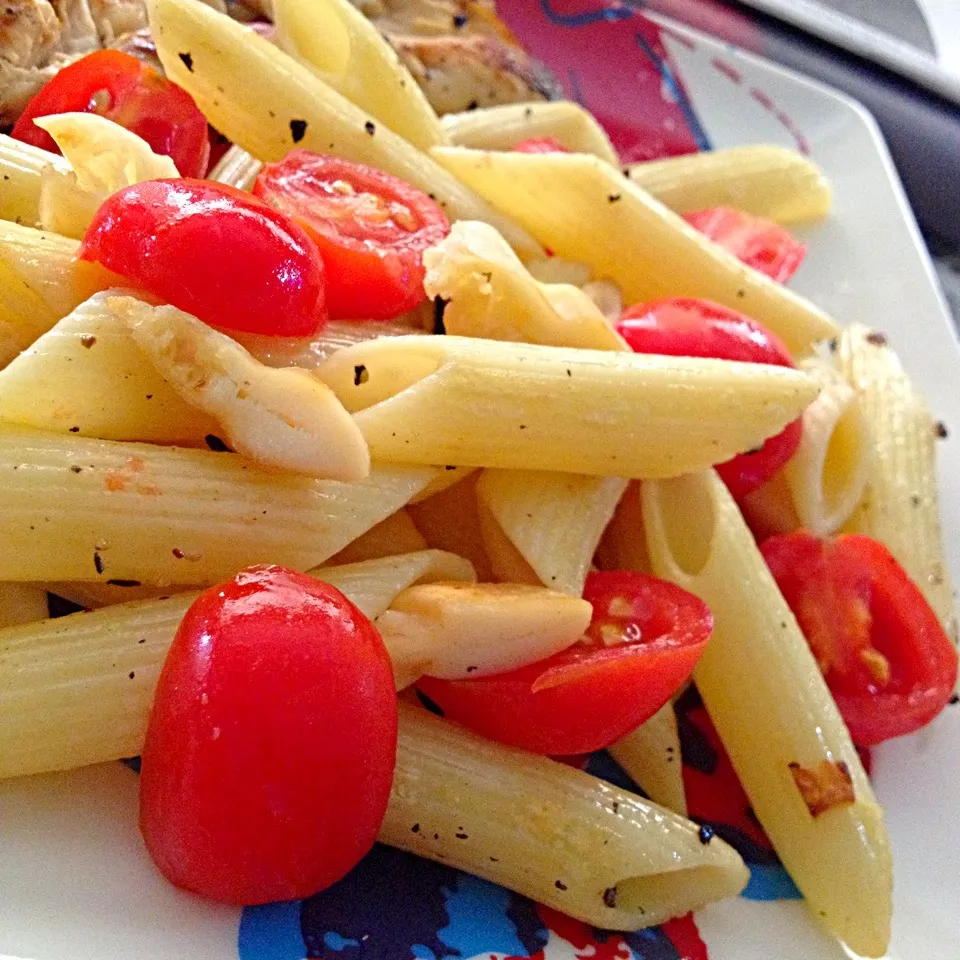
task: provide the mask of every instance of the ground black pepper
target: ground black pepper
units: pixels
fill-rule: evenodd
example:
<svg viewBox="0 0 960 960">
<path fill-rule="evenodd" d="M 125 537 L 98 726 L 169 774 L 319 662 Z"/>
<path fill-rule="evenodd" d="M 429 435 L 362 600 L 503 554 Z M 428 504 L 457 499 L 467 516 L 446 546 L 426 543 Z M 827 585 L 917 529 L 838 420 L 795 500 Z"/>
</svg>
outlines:
<svg viewBox="0 0 960 960">
<path fill-rule="evenodd" d="M 193 56 L 188 52 L 182 52 L 178 54 L 179 58 L 189 72 L 193 73 Z"/>
<path fill-rule="evenodd" d="M 307 127 L 308 126 L 307 121 L 300 119 L 291 119 L 289 123 L 292 138 L 294 143 L 298 143 L 304 138 Z"/>
</svg>

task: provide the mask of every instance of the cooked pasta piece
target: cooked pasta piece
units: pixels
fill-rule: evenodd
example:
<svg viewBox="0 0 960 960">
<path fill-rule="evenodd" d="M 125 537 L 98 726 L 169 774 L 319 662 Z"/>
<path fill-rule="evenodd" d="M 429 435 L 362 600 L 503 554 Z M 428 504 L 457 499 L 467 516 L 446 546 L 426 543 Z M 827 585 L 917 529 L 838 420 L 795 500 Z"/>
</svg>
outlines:
<svg viewBox="0 0 960 960">
<path fill-rule="evenodd" d="M 719 838 L 701 844 L 697 824 L 563 764 L 487 741 L 416 707 L 401 703 L 398 759 L 391 799 L 379 837 L 381 841 L 447 864 L 508 887 L 553 908 L 601 928 L 631 930 L 659 923 L 740 891 L 749 876 L 738 855 Z"/>
<path fill-rule="evenodd" d="M 328 560 L 331 565 L 349 564 L 425 550 L 428 544 L 413 522 L 408 511 L 402 508 L 364 533 L 342 550 Z"/>
<path fill-rule="evenodd" d="M 49 615 L 47 592 L 40 585 L 24 583 L 0 583 L 0 628 L 30 623 L 46 619 Z"/>
<path fill-rule="evenodd" d="M 858 955 L 880 958 L 887 950 L 890 928 L 892 879 L 889 848 L 883 815 L 840 714 L 798 624 L 780 593 L 735 504 L 721 481 L 711 471 L 669 481 L 642 484 L 645 531 L 655 573 L 698 595 L 708 604 L 714 616 L 714 633 L 694 673 L 696 684 L 761 824 L 815 916 Z M 804 785 L 822 779 L 835 779 L 845 790 L 833 792 L 829 810 L 817 804 Z"/>
<path fill-rule="evenodd" d="M 596 566 L 602 570 L 628 570 L 651 574 L 652 569 L 644 535 L 642 511 L 639 493 L 639 483 L 632 481 L 620 499 L 612 518 L 604 531 L 594 559 Z"/>
<path fill-rule="evenodd" d="M 377 623 L 394 661 L 398 690 L 425 674 L 446 679 L 462 679 L 506 672 L 556 654 L 576 642 L 589 625 L 593 609 L 587 601 L 535 586 L 510 584 L 438 583 L 412 586 L 397 596 Z"/>
<path fill-rule="evenodd" d="M 251 190 L 263 164 L 244 150 L 234 144 L 229 148 L 210 172 L 208 179 L 246 191 Z"/>
<path fill-rule="evenodd" d="M 787 225 L 822 219 L 830 213 L 833 193 L 824 174 L 813 162 L 793 150 L 773 145 L 755 145 L 707 152 L 630 165 L 625 169 L 629 178 L 673 210 L 680 214 L 721 206 L 728 206 Z"/>
<path fill-rule="evenodd" d="M 157 677 L 181 619 L 198 594 L 191 592 L 163 598 L 128 603 L 0 631 L 0 778 L 63 769 L 135 755 L 140 751 Z M 472 579 L 473 571 L 463 559 L 436 550 L 310 572 L 337 587 L 370 617 L 378 617 L 400 592 L 421 581 Z"/>
<path fill-rule="evenodd" d="M 582 287 L 590 281 L 591 273 L 590 268 L 584 264 L 565 260 L 559 257 L 549 257 L 544 259 L 529 261 L 525 266 L 534 279 L 543 284 L 567 284 L 578 287 Z"/>
<path fill-rule="evenodd" d="M 423 149 L 446 142 L 446 136 L 434 111 L 423 92 L 397 54 L 375 25 L 347 0 L 272 0 L 272 18 L 277 29 L 277 40 L 281 48 L 316 70 L 322 79 L 348 99 L 416 147 Z"/>
<path fill-rule="evenodd" d="M 605 476 L 658 477 L 675 475 L 730 458 L 733 454 L 753 447 L 797 416 L 816 394 L 815 380 L 792 369 L 721 361 L 559 348 L 448 336 L 378 339 L 337 352 L 318 372 L 355 416 L 374 460 L 544 470 Z"/>
<path fill-rule="evenodd" d="M 14 139 L 4 134 L 0 134 L 0 214 L 0 219 L 12 221 L 30 227 L 38 226 L 40 217 L 39 208 L 42 174 L 44 169 L 49 166 L 65 171 L 70 167 L 64 159 L 39 148 Z"/>
<path fill-rule="evenodd" d="M 433 148 L 430 155 L 500 210 L 506 211 L 558 256 L 587 263 L 597 278 L 610 278 L 618 284 L 628 304 L 665 296 L 703 297 L 744 312 L 779 335 L 793 353 L 800 354 L 837 331 L 836 325 L 813 304 L 742 263 L 736 257 L 708 239 L 613 167 L 585 154 L 532 154 L 485 152 L 452 147 Z"/>
<path fill-rule="evenodd" d="M 489 224 L 473 221 L 460 221 L 443 241 L 424 252 L 424 265 L 427 271 L 424 284 L 427 295 L 445 300 L 443 319 L 446 332 L 453 335 L 560 346 L 600 349 L 627 349 L 626 345 L 586 294 L 571 285 L 543 284 L 534 279 L 503 237 Z"/>
<path fill-rule="evenodd" d="M 588 282 L 582 286 L 582 291 L 589 297 L 604 316 L 611 324 L 615 324 L 620 318 L 624 308 L 623 296 L 618 286 L 610 280 L 598 280 Z"/>
<path fill-rule="evenodd" d="M 30 431 L 7 426 L 0 428 L 0 540 L 8 546 L 0 558 L 0 579 L 26 581 L 133 579 L 146 583 L 210 584 L 252 563 L 274 562 L 302 569 L 321 563 L 398 509 L 433 478 L 434 469 L 408 466 L 375 467 L 365 481 L 348 483 L 263 471 L 236 454 L 106 441 Z"/>
<path fill-rule="evenodd" d="M 477 486 L 477 494 L 505 534 L 544 585 L 558 591 L 579 597 L 600 538 L 627 486 L 628 480 L 542 471 L 484 470 Z"/>
<path fill-rule="evenodd" d="M 895 352 L 886 343 L 886 338 L 859 324 L 846 328 L 839 342 L 838 363 L 841 371 L 859 392 L 860 404 L 873 439 L 874 463 L 863 501 L 845 526 L 846 530 L 869 535 L 883 542 L 924 594 L 952 638 L 957 640 L 957 616 L 952 584 L 944 553 L 936 470 L 936 443 L 943 426 L 934 422 L 927 405 L 903 369 Z"/>
<path fill-rule="evenodd" d="M 676 715 L 672 701 L 668 702 L 642 725 L 609 748 L 609 752 L 617 762 L 654 802 L 684 816 L 688 814 L 682 774 L 682 762 Z"/>
<path fill-rule="evenodd" d="M 612 165 L 619 166 L 619 159 L 606 133 L 590 112 L 571 100 L 541 103 L 522 103 L 503 105 L 445 115 L 440 120 L 449 141 L 458 146 L 487 150 L 511 150 L 525 139 L 551 137 L 573 152 L 591 154 Z"/>
<path fill-rule="evenodd" d="M 259 35 L 197 0 L 149 0 L 147 5 L 157 51 L 168 77 L 190 93 L 211 124 L 229 139 L 262 161 L 279 161 L 294 147 L 333 155 L 376 167 L 403 179 L 434 197 L 452 219 L 480 219 L 493 223 L 523 256 L 543 256 L 541 246 L 508 218 L 501 215 L 432 160 L 323 82 L 318 75 Z M 190 53 L 189 69 L 180 55 Z"/>
<path fill-rule="evenodd" d="M 801 523 L 796 511 L 792 494 L 787 484 L 784 471 L 782 469 L 758 489 L 749 493 L 743 497 L 739 504 L 744 517 L 759 542 L 769 536 L 791 532 L 800 529 Z"/>
<path fill-rule="evenodd" d="M 477 513 L 478 527 L 484 550 L 489 562 L 492 579 L 498 582 L 539 585 L 543 582 L 507 535 L 485 503 L 477 494 Z"/>
</svg>

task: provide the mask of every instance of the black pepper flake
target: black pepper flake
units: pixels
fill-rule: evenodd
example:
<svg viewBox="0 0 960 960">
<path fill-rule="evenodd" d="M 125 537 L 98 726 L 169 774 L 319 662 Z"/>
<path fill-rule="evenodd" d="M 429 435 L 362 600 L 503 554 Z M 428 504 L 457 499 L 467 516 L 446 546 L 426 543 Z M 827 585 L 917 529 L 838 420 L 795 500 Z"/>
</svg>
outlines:
<svg viewBox="0 0 960 960">
<path fill-rule="evenodd" d="M 222 439 L 212 434 L 205 435 L 205 441 L 210 450 L 217 452 L 230 452 L 230 449 Z"/>
<path fill-rule="evenodd" d="M 760 446 L 752 448 L 747 451 L 745 455 L 755 455 L 761 453 L 765 447 L 761 444 Z"/>
<path fill-rule="evenodd" d="M 465 840 L 469 838 L 465 832 L 457 832 L 455 835 L 456 839 Z"/>
<path fill-rule="evenodd" d="M 193 73 L 193 56 L 188 52 L 182 52 L 178 54 L 179 58 L 189 72 Z"/>
<path fill-rule="evenodd" d="M 921 497 L 917 494 L 912 494 L 910 500 L 911 498 L 911 503 L 913 507 L 918 507 L 921 502 Z"/>
<path fill-rule="evenodd" d="M 439 840 L 439 835 L 438 833 L 434 833 L 433 838 L 436 842 L 437 841 Z"/>
<path fill-rule="evenodd" d="M 416 823 L 412 825 L 411 830 L 412 833 L 416 834 L 420 832 L 420 827 L 419 823 Z"/>
<path fill-rule="evenodd" d="M 492 862 L 496 863 L 500 862 L 498 858 L 491 856 L 489 858 L 490 862 Z"/>
<path fill-rule="evenodd" d="M 835 353 L 838 346 L 838 342 L 837 338 L 832 338 L 827 341 L 827 346 L 830 352 L 831 353 Z"/>
<path fill-rule="evenodd" d="M 97 336 L 90 334 L 81 335 L 80 342 L 84 348 L 89 349 L 97 342 Z"/>
<path fill-rule="evenodd" d="M 473 111 L 479 108 L 479 102 L 474 99 L 469 102 L 466 107 L 466 111 Z"/>
<path fill-rule="evenodd" d="M 698 833 L 698 836 L 700 843 L 705 845 L 710 843 L 714 836 L 714 829 L 706 824 L 700 826 Z"/>
<path fill-rule="evenodd" d="M 950 435 L 946 424 L 942 421 L 938 421 L 935 425 L 935 434 L 938 439 L 945 439 Z"/>
<path fill-rule="evenodd" d="M 619 801 L 615 800 L 614 800 L 612 804 L 612 810 L 614 814 L 618 813 L 619 809 Z"/>
<path fill-rule="evenodd" d="M 521 430 L 525 430 L 527 427 L 527 425 L 521 424 L 519 426 L 520 431 Z"/>
<path fill-rule="evenodd" d="M 456 29 L 462 29 L 468 24 L 468 15 L 462 14 L 453 14 L 453 24 Z"/>
<path fill-rule="evenodd" d="M 436 335 L 446 335 L 444 319 L 445 308 L 450 301 L 442 297 L 438 296 L 433 299 L 433 333 Z"/>
<path fill-rule="evenodd" d="M 75 465 L 74 465 L 70 467 L 71 472 L 78 474 L 82 471 L 82 467 Z"/>
<path fill-rule="evenodd" d="M 98 574 L 102 574 L 104 570 L 104 565 L 100 554 L 95 551 L 93 555 L 93 561 L 95 569 Z"/>
<path fill-rule="evenodd" d="M 736 296 L 739 298 L 743 298 L 746 294 L 745 290 L 741 289 L 736 292 Z"/>
<path fill-rule="evenodd" d="M 567 891 L 568 889 L 567 885 L 562 882 L 560 879 L 555 881 L 555 887 L 559 890 L 563 891 Z"/>
<path fill-rule="evenodd" d="M 130 579 L 118 579 L 107 579 L 107 584 L 115 586 L 129 588 L 142 586 L 140 580 Z"/>
<path fill-rule="evenodd" d="M 131 680 L 135 678 L 135 671 L 130 671 L 128 675 L 129 679 L 131 679 Z"/>
<path fill-rule="evenodd" d="M 69 428 L 69 432 L 74 433 L 78 433 L 80 430 L 79 426 L 73 426 Z"/>
<path fill-rule="evenodd" d="M 948 701 L 949 705 L 955 705 L 960 704 L 960 694 L 954 693 Z"/>
<path fill-rule="evenodd" d="M 479 667 L 475 665 L 471 665 L 466 667 L 466 672 L 469 673 L 475 672 L 478 668 Z"/>
<path fill-rule="evenodd" d="M 368 120 L 364 123 L 364 128 L 367 134 L 374 137 L 376 131 L 376 127 L 374 123 Z"/>
<path fill-rule="evenodd" d="M 298 143 L 303 140 L 308 125 L 306 120 L 299 119 L 291 119 L 289 123 L 292 138 L 294 143 Z"/>
<path fill-rule="evenodd" d="M 612 204 L 621 201 L 622 195 L 618 193 L 613 193 L 608 195 L 608 202 Z"/>
<path fill-rule="evenodd" d="M 144 396 L 146 400 L 150 400 L 153 399 L 154 394 L 148 394 Z"/>
<path fill-rule="evenodd" d="M 605 890 L 602 896 L 605 906 L 612 909 L 616 908 L 618 896 L 616 887 L 610 887 Z"/>
<path fill-rule="evenodd" d="M 369 374 L 365 365 L 354 365 L 354 385 L 358 386 L 366 383 L 369 379 Z"/>
<path fill-rule="evenodd" d="M 174 547 L 171 552 L 175 559 L 183 559 L 185 555 L 183 551 L 179 548 Z"/>
<path fill-rule="evenodd" d="M 878 331 L 872 331 L 865 336 L 866 342 L 876 346 L 884 346 L 887 344 L 888 340 L 887 336 L 883 333 Z"/>
<path fill-rule="evenodd" d="M 141 645 L 146 643 L 146 638 L 140 638 L 142 639 L 138 640 L 138 645 Z"/>
<path fill-rule="evenodd" d="M 571 378 L 572 378 L 572 373 L 571 369 L 568 368 L 566 371 L 567 376 Z"/>
<path fill-rule="evenodd" d="M 449 471 L 455 470 L 457 469 L 456 465 L 445 465 L 444 470 Z"/>
</svg>

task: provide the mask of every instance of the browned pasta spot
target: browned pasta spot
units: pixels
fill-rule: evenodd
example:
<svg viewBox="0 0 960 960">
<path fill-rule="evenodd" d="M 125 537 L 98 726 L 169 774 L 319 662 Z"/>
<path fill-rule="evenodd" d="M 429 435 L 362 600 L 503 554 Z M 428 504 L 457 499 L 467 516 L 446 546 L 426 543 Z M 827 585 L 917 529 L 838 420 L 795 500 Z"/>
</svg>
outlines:
<svg viewBox="0 0 960 960">
<path fill-rule="evenodd" d="M 805 767 L 796 762 L 790 762 L 789 767 L 795 783 L 811 814 L 815 818 L 834 807 L 852 805 L 856 800 L 849 768 L 846 763 L 823 760 L 814 768 Z"/>
</svg>

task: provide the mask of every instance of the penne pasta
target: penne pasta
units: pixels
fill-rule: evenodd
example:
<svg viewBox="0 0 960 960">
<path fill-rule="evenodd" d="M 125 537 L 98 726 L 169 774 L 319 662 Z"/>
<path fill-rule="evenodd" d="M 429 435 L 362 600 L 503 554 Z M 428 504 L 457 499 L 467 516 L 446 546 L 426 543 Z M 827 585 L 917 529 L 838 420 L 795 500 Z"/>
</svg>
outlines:
<svg viewBox="0 0 960 960">
<path fill-rule="evenodd" d="M 794 354 L 803 354 L 816 342 L 835 335 L 837 326 L 814 305 L 740 262 L 736 257 L 712 242 L 613 167 L 587 155 L 501 153 L 442 147 L 431 150 L 431 155 L 498 209 L 509 210 L 519 223 L 558 256 L 587 263 L 596 277 L 615 280 L 628 304 L 668 296 L 689 296 L 710 299 L 747 314 L 779 335 Z"/>
<path fill-rule="evenodd" d="M 599 476 L 668 477 L 730 458 L 733 454 L 753 447 L 794 418 L 817 394 L 813 379 L 787 368 L 708 360 L 569 349 L 446 336 L 389 338 L 358 344 L 335 354 L 318 372 L 354 415 L 375 460 L 558 471 Z"/>
<path fill-rule="evenodd" d="M 477 510 L 478 527 L 484 550 L 489 562 L 492 579 L 498 582 L 538 585 L 542 582 L 540 578 L 507 535 L 487 506 L 478 495 Z"/>
<path fill-rule="evenodd" d="M 652 569 L 644 535 L 642 511 L 638 482 L 632 481 L 620 499 L 609 523 L 603 533 L 593 561 L 600 570 L 627 570 L 651 574 Z"/>
<path fill-rule="evenodd" d="M 454 145 L 476 149 L 509 151 L 526 139 L 551 137 L 573 152 L 591 154 L 612 165 L 619 166 L 619 159 L 606 133 L 593 115 L 572 100 L 555 102 L 509 104 L 444 115 L 440 120 L 449 141 Z"/>
<path fill-rule="evenodd" d="M 6 134 L 0 134 L 0 214 L 0 219 L 14 222 L 29 227 L 39 226 L 40 214 L 39 207 L 43 170 L 49 166 L 64 171 L 69 170 L 69 165 L 64 159 L 39 148 L 14 139 Z"/>
<path fill-rule="evenodd" d="M 348 99 L 416 147 L 423 149 L 446 142 L 446 135 L 428 100 L 395 51 L 372 22 L 347 0 L 272 0 L 272 18 L 277 30 L 277 40 L 281 48 L 315 70 L 324 81 Z"/>
<path fill-rule="evenodd" d="M 738 855 L 718 837 L 705 845 L 699 841 L 698 826 L 658 806 L 565 765 L 487 741 L 401 701 L 398 757 L 393 790 L 379 840 L 486 878 L 600 928 L 630 930 L 656 924 L 717 899 L 735 895 L 746 883 L 747 872 Z"/>
<path fill-rule="evenodd" d="M 374 166 L 403 179 L 434 197 L 452 219 L 483 219 L 495 225 L 522 256 L 543 256 L 539 244 L 424 154 L 324 83 L 317 74 L 249 29 L 197 0 L 149 0 L 147 5 L 157 51 L 168 77 L 189 92 L 212 125 L 229 139 L 262 161 L 279 161 L 293 148 L 311 150 Z M 190 53 L 189 70 L 179 54 Z"/>
<path fill-rule="evenodd" d="M 785 472 L 781 470 L 759 488 L 745 495 L 738 504 L 758 543 L 769 536 L 787 533 L 800 529 L 801 523 L 795 507 L 792 493 L 786 482 Z"/>
<path fill-rule="evenodd" d="M 654 802 L 684 816 L 688 814 L 682 774 L 682 762 L 677 721 L 673 703 L 668 702 L 636 730 L 609 747 L 610 754 L 631 778 Z"/>
<path fill-rule="evenodd" d="M 644 524 L 655 573 L 700 596 L 709 606 L 714 616 L 714 633 L 693 677 L 761 824 L 813 913 L 825 927 L 860 956 L 882 957 L 889 942 L 892 880 L 889 848 L 883 815 L 846 728 L 805 639 L 764 562 L 732 498 L 713 471 L 668 481 L 642 484 Z M 804 788 L 822 783 L 827 798 L 829 782 L 843 788 L 821 809 Z"/>
<path fill-rule="evenodd" d="M 349 564 L 420 551 L 427 549 L 428 544 L 413 522 L 408 511 L 402 508 L 395 513 L 368 530 L 327 561 L 331 565 Z"/>
<path fill-rule="evenodd" d="M 629 165 L 624 171 L 630 179 L 677 213 L 682 214 L 720 206 L 729 206 L 750 214 L 788 225 L 823 219 L 830 213 L 833 193 L 824 174 L 812 161 L 793 150 L 773 145 L 754 145 L 706 152 Z"/>
<path fill-rule="evenodd" d="M 885 337 L 857 324 L 843 331 L 837 354 L 839 368 L 858 392 L 861 407 L 872 436 L 874 460 L 863 501 L 843 529 L 868 535 L 883 542 L 924 594 L 952 638 L 957 639 L 957 616 L 951 579 L 944 553 L 936 473 L 936 446 L 939 429 L 928 408 L 903 369 L 895 352 L 887 345 Z"/>
<path fill-rule="evenodd" d="M 628 480 L 547 472 L 492 470 L 485 470 L 477 484 L 477 494 L 503 532 L 544 585 L 558 591 L 579 597 L 600 538 L 628 484 Z"/>
<path fill-rule="evenodd" d="M 6 427 L 0 428 L 0 540 L 9 546 L 0 559 L 0 579 L 23 581 L 86 580 L 137 580 L 144 583 L 208 585 L 253 563 L 268 562 L 304 569 L 319 564 L 405 504 L 436 472 L 428 467 L 375 467 L 365 481 L 350 483 L 266 472 L 235 454 L 96 440 Z"/>
<path fill-rule="evenodd" d="M 0 583 L 0 629 L 43 620 L 49 617 L 47 593 L 40 585 L 22 583 Z"/>
<path fill-rule="evenodd" d="M 225 153 L 210 172 L 208 179 L 246 191 L 252 190 L 257 176 L 263 166 L 262 162 L 253 157 L 243 149 L 234 144 L 230 146 Z"/>
</svg>

